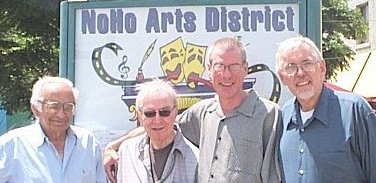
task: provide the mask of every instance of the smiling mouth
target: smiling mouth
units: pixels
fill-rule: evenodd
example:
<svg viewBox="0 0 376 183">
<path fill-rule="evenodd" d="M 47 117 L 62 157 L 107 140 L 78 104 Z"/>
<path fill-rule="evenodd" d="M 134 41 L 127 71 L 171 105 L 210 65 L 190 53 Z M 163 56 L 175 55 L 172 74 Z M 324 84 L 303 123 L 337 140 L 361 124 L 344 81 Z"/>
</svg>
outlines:
<svg viewBox="0 0 376 183">
<path fill-rule="evenodd" d="M 310 82 L 309 81 L 305 81 L 303 82 L 299 82 L 295 85 L 300 86 L 304 86 L 310 84 Z"/>
<path fill-rule="evenodd" d="M 159 131 L 163 130 L 163 127 L 158 127 L 160 128 L 150 128 L 154 131 Z"/>
<path fill-rule="evenodd" d="M 54 120 L 49 120 L 55 124 L 62 126 L 64 126 L 68 123 L 66 121 Z"/>
<path fill-rule="evenodd" d="M 220 85 L 225 87 L 229 87 L 233 86 L 233 82 L 227 83 L 222 83 L 224 82 L 220 83 Z"/>
</svg>

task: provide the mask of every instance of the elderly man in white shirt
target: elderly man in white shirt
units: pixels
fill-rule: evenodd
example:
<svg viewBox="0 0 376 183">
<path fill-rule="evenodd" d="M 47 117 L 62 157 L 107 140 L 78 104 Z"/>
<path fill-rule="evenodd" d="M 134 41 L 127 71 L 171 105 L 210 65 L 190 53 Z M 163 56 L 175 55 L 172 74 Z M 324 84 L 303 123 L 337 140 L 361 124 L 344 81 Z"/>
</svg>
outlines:
<svg viewBox="0 0 376 183">
<path fill-rule="evenodd" d="M 155 80 L 142 85 L 136 99 L 136 106 L 138 119 L 144 127 L 146 134 L 125 140 L 120 147 L 119 152 L 120 157 L 119 162 L 119 166 L 117 178 L 117 183 L 133 182 L 131 183 L 144 182 L 168 182 L 191 183 L 195 181 L 199 150 L 192 143 L 185 139 L 174 123 L 178 112 L 176 106 L 177 102 L 176 93 L 174 89 L 165 81 Z"/>
</svg>

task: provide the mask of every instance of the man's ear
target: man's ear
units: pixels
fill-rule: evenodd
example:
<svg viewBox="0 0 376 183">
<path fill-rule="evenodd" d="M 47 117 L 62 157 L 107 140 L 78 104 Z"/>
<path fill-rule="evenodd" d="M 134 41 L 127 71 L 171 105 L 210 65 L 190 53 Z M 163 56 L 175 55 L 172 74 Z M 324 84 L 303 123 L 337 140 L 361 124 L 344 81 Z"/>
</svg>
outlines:
<svg viewBox="0 0 376 183">
<path fill-rule="evenodd" d="M 211 68 L 211 64 L 209 63 L 207 63 L 206 66 L 207 69 L 210 73 Z"/>
<path fill-rule="evenodd" d="M 136 109 L 136 117 L 137 121 L 140 126 L 143 126 L 143 117 L 142 112 Z"/>
<path fill-rule="evenodd" d="M 278 74 L 278 75 L 280 79 L 282 84 L 285 85 L 286 85 L 285 82 L 285 76 L 279 72 L 277 70 Z"/>
<path fill-rule="evenodd" d="M 39 107 L 33 104 L 31 104 L 31 110 L 35 117 L 39 117 L 40 114 L 42 110 L 40 106 Z"/>
<path fill-rule="evenodd" d="M 325 81 L 326 71 L 326 61 L 324 60 L 323 59 L 320 63 L 320 69 L 324 79 Z"/>
<path fill-rule="evenodd" d="M 211 72 L 212 73 L 211 71 L 212 69 L 210 62 L 209 64 L 208 62 L 206 66 L 209 73 L 208 74 L 209 80 L 212 80 Z"/>
<path fill-rule="evenodd" d="M 244 67 L 248 75 L 248 62 L 246 60 L 243 64 Z"/>
</svg>

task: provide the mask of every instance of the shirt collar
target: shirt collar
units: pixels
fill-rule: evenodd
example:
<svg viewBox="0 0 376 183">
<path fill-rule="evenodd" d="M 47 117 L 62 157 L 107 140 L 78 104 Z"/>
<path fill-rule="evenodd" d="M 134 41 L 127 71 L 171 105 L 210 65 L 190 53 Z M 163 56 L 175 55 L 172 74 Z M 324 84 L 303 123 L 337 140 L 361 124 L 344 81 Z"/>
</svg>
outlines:
<svg viewBox="0 0 376 183">
<path fill-rule="evenodd" d="M 182 155 L 184 158 L 186 149 L 186 147 L 182 133 L 178 130 L 175 131 L 175 136 L 171 150 L 172 153 L 174 153 L 174 151 L 179 151 Z M 146 154 L 150 154 L 145 152 L 149 152 L 150 145 L 149 144 L 150 139 L 147 135 L 146 133 L 142 136 L 144 136 L 138 146 L 138 147 L 140 154 L 141 157 L 147 158 L 150 156 L 145 156 Z"/>
<path fill-rule="evenodd" d="M 312 115 L 322 123 L 327 126 L 328 126 L 330 121 L 329 118 L 328 111 L 331 111 L 330 106 L 331 108 L 331 101 L 330 99 L 332 98 L 333 92 L 324 85 L 323 86 L 323 87 L 319 101 L 315 108 L 314 114 Z"/>
<path fill-rule="evenodd" d="M 246 116 L 251 117 L 252 117 L 254 113 L 254 109 L 257 103 L 257 101 L 259 98 L 259 97 L 256 91 L 252 89 L 248 91 L 245 99 L 242 103 L 236 110 L 240 113 Z"/>
<path fill-rule="evenodd" d="M 330 103 L 331 93 L 333 92 L 326 87 L 324 85 L 318 102 L 315 108 L 312 116 L 310 120 L 315 119 L 319 122 L 320 122 L 326 126 L 328 126 L 329 122 L 328 111 L 330 111 Z M 288 128 L 292 126 L 290 125 L 297 125 L 298 127 L 298 121 L 300 121 L 301 120 L 299 111 L 300 109 L 300 105 L 295 96 L 293 100 L 293 108 L 287 107 L 283 109 L 285 114 L 292 114 L 286 119 L 289 119 L 289 121 L 285 128 Z M 291 105 L 291 102 L 287 102 L 287 106 Z M 311 121 L 309 121 L 304 125 L 309 125 Z"/>
<path fill-rule="evenodd" d="M 219 99 L 217 94 L 215 94 L 214 97 L 214 104 L 209 106 L 206 110 L 207 112 L 211 113 L 218 110 L 222 113 L 221 108 L 218 106 L 220 106 Z"/>
<path fill-rule="evenodd" d="M 171 151 L 175 151 L 175 150 L 180 152 L 180 153 L 183 157 L 185 160 L 185 154 L 187 153 L 183 153 L 186 151 L 186 147 L 187 147 L 182 134 L 180 131 L 176 131 L 176 135 L 174 141 L 173 147 L 172 147 Z"/>
<path fill-rule="evenodd" d="M 39 122 L 39 120 L 38 120 L 33 124 L 32 123 L 31 128 L 29 132 L 30 135 L 29 136 L 30 144 L 31 142 L 32 146 L 37 147 L 35 148 L 42 146 L 45 140 L 45 138 L 47 138 L 43 131 L 41 126 Z"/>
<path fill-rule="evenodd" d="M 30 142 L 33 146 L 37 148 L 43 145 L 44 143 L 48 138 L 43 131 L 40 123 L 39 120 L 36 120 L 34 124 L 31 125 L 31 128 L 29 132 L 29 138 Z M 73 138 L 77 140 L 77 136 L 75 132 L 69 126 L 68 131 L 67 138 L 70 137 L 75 137 Z"/>
<path fill-rule="evenodd" d="M 238 112 L 246 116 L 250 117 L 252 116 L 254 112 L 254 108 L 256 104 L 259 97 L 256 91 L 252 89 L 248 90 L 247 91 L 247 92 L 245 100 L 243 100 L 240 106 L 233 111 L 234 112 Z M 221 110 L 219 100 L 218 95 L 215 95 L 214 99 L 215 101 L 215 105 L 213 105 L 209 106 L 207 110 L 208 112 L 212 112 L 217 110 Z"/>
</svg>

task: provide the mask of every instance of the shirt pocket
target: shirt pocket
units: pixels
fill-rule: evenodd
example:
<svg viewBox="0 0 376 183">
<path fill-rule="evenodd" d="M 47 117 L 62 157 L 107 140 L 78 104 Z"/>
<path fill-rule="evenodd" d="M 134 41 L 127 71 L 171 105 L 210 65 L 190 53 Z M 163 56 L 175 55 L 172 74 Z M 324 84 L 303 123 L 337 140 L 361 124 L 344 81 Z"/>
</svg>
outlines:
<svg viewBox="0 0 376 183">
<path fill-rule="evenodd" d="M 96 173 L 95 168 L 87 167 L 77 167 L 75 168 L 69 168 L 72 170 L 68 173 L 66 173 L 66 182 L 77 183 L 93 183 L 97 182 L 96 177 Z"/>
<path fill-rule="evenodd" d="M 83 183 L 96 182 L 96 170 L 90 167 L 84 167 L 82 171 L 82 181 Z"/>
</svg>

